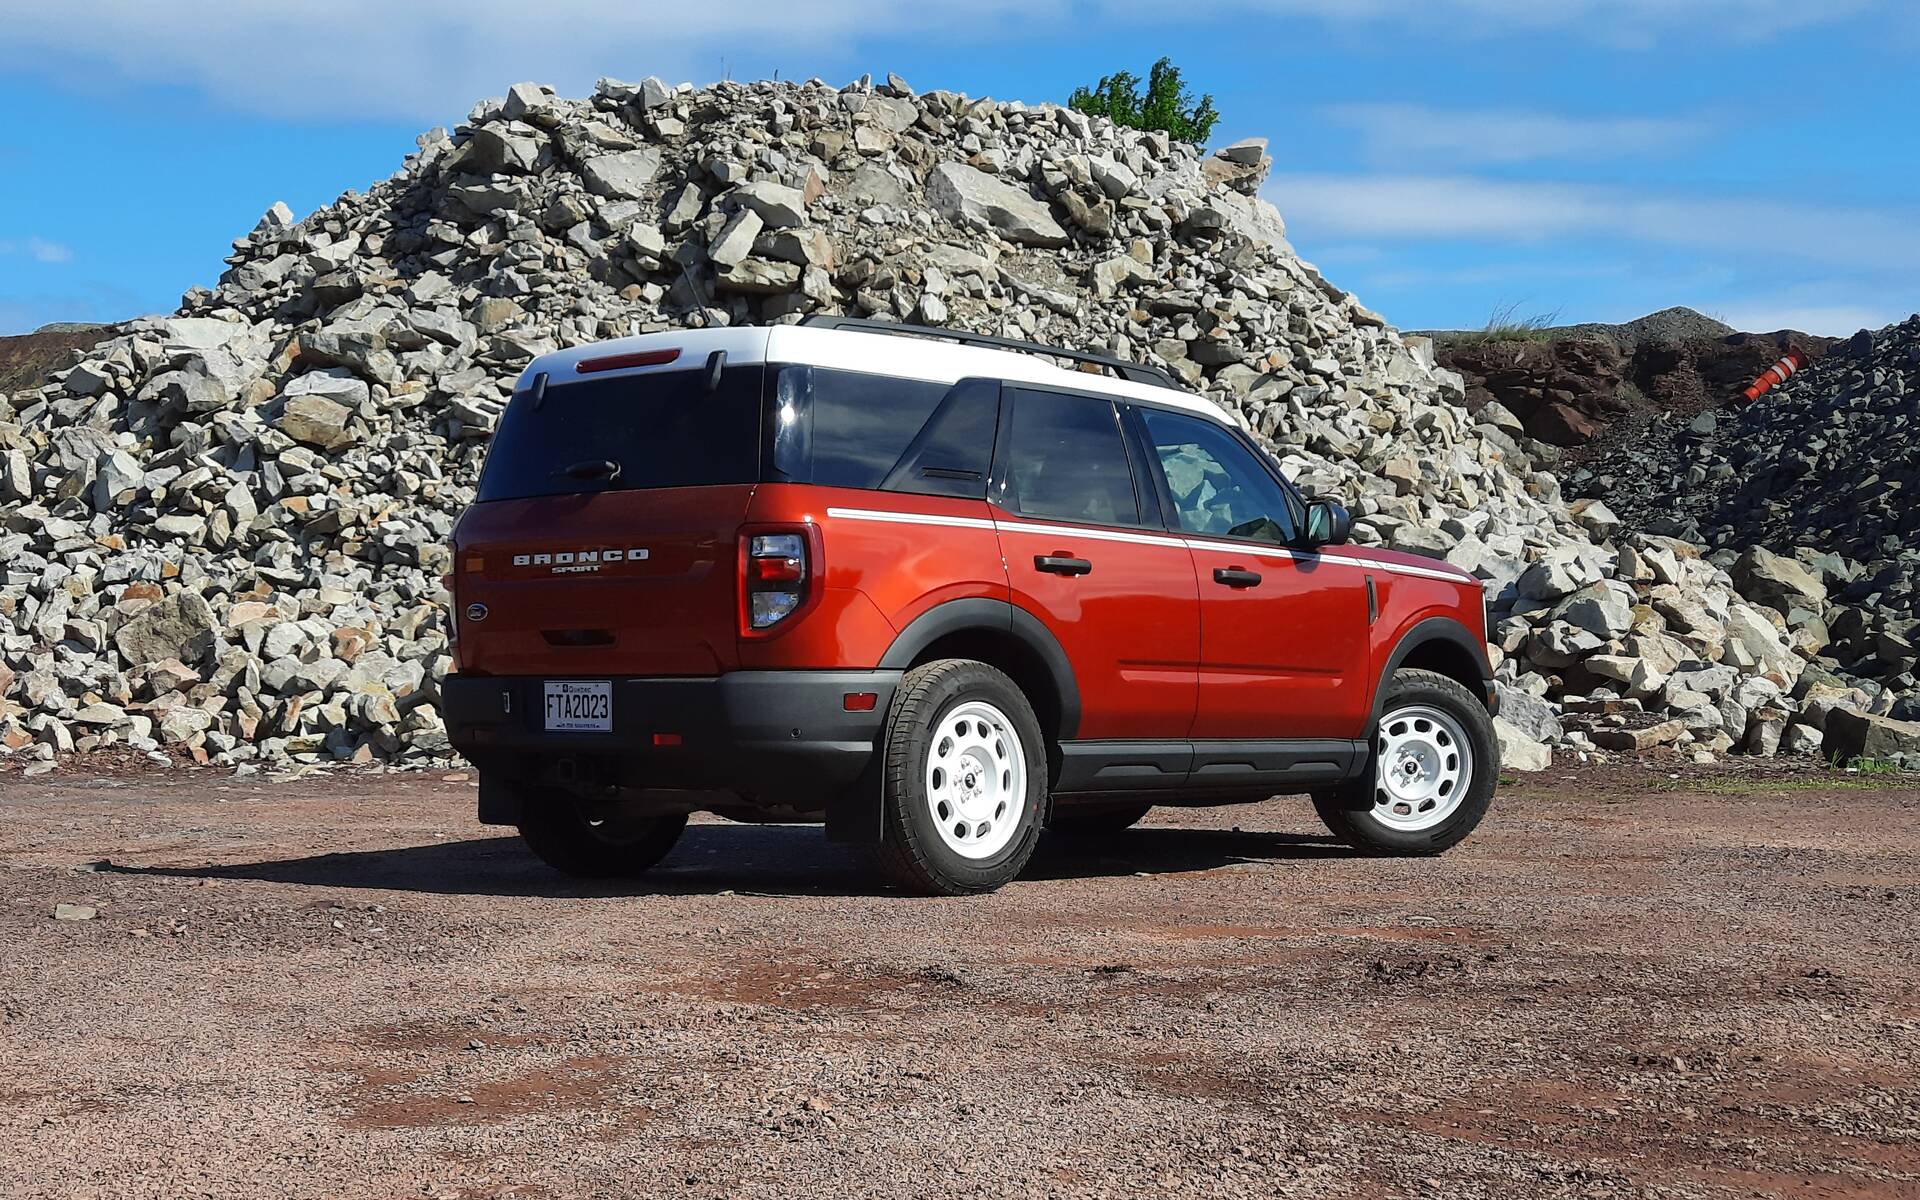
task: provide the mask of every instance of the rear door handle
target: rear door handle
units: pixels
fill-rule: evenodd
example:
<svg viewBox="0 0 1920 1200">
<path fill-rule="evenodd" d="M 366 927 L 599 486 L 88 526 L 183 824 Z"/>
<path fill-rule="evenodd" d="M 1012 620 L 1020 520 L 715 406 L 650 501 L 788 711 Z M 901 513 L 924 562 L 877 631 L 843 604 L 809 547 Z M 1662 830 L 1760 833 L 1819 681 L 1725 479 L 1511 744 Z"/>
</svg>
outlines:
<svg viewBox="0 0 1920 1200">
<path fill-rule="evenodd" d="M 1085 559 L 1066 555 L 1036 555 L 1034 561 L 1035 568 L 1039 571 L 1071 576 L 1084 575 L 1091 572 L 1091 562 Z"/>
<path fill-rule="evenodd" d="M 1259 573 L 1239 567 L 1215 568 L 1213 575 L 1215 582 L 1238 588 L 1249 588 L 1259 586 L 1263 577 Z"/>
</svg>

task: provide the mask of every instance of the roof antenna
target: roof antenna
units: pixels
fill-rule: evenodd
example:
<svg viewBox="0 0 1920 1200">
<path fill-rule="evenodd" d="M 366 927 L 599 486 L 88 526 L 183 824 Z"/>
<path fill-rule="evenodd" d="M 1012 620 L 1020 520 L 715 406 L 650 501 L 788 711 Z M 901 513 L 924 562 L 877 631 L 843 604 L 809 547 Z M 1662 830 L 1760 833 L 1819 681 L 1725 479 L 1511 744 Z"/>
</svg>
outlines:
<svg viewBox="0 0 1920 1200">
<path fill-rule="evenodd" d="M 710 352 L 706 364 L 706 392 L 711 393 L 716 392 L 719 388 L 726 359 L 726 352 L 723 348 Z"/>
<path fill-rule="evenodd" d="M 543 408 L 549 376 L 547 372 L 541 372 L 536 375 L 531 388 L 532 408 L 537 412 Z"/>
</svg>

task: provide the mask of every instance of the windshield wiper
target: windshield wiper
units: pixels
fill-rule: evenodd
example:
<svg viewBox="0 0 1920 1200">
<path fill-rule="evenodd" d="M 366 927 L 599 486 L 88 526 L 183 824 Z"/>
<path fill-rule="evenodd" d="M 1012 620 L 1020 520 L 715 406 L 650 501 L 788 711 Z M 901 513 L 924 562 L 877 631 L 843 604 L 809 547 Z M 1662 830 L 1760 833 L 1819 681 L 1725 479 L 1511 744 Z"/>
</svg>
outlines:
<svg viewBox="0 0 1920 1200">
<path fill-rule="evenodd" d="M 555 472 L 555 476 L 582 480 L 598 478 L 603 478 L 610 483 L 617 481 L 622 471 L 622 466 L 617 460 L 591 460 L 575 463 L 561 471 Z"/>
</svg>

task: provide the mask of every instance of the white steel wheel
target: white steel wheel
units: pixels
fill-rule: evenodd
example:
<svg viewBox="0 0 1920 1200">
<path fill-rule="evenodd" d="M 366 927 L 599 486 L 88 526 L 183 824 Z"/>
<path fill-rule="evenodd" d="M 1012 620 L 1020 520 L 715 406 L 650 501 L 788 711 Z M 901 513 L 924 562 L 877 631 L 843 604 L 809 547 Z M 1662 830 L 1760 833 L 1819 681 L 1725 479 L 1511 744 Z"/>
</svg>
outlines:
<svg viewBox="0 0 1920 1200">
<path fill-rule="evenodd" d="M 1381 718 L 1376 739 L 1373 817 L 1387 827 L 1407 833 L 1428 830 L 1444 822 L 1457 809 L 1471 787 L 1475 768 L 1472 745 L 1463 726 L 1455 717 L 1435 706 L 1413 705 L 1393 710 Z"/>
<path fill-rule="evenodd" d="M 928 744 L 923 767 L 924 795 L 933 823 L 945 847 L 968 860 L 987 860 L 1005 848 L 1018 832 L 1027 803 L 1027 757 L 1014 726 L 1001 710 L 981 700 L 967 700 L 955 705 L 939 721 Z"/>
</svg>

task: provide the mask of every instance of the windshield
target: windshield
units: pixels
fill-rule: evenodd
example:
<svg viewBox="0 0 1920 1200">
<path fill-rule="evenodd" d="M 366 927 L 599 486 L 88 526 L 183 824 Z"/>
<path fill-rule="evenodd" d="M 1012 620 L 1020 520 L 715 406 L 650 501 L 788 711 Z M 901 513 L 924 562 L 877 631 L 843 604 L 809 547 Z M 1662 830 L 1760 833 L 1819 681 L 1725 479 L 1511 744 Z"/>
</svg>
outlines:
<svg viewBox="0 0 1920 1200">
<path fill-rule="evenodd" d="M 513 396 L 493 437 L 479 486 L 478 501 L 490 501 L 594 491 L 681 487 L 752 482 L 758 479 L 762 367 L 757 364 L 725 368 L 715 391 L 707 391 L 708 372 L 702 368 L 549 384 L 538 402 L 530 389 Z"/>
</svg>

